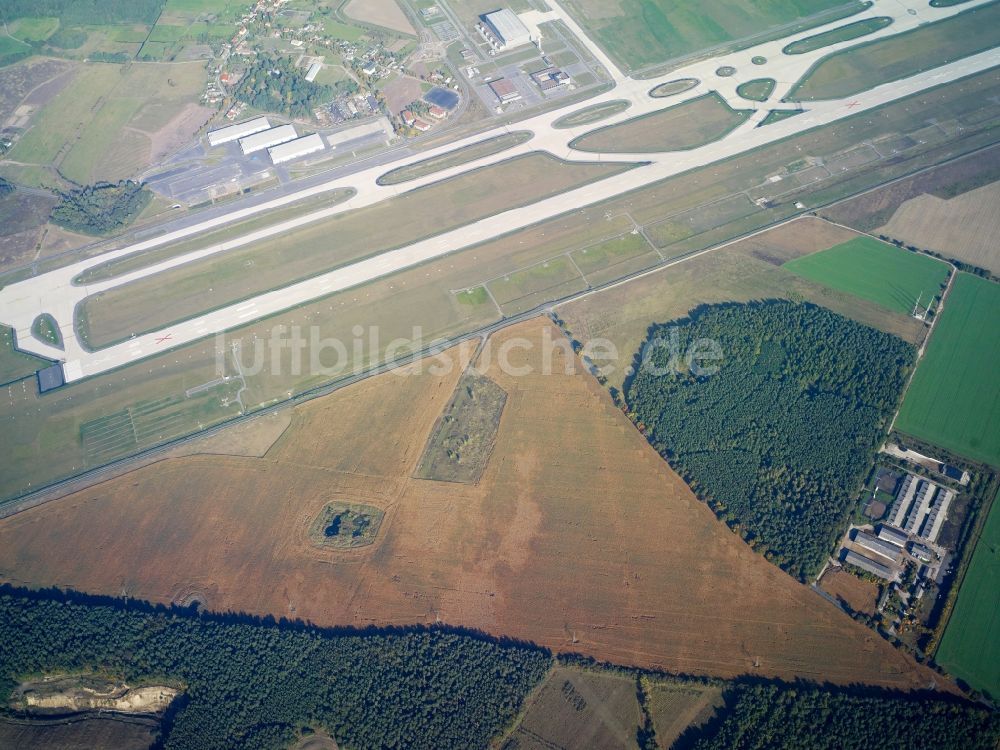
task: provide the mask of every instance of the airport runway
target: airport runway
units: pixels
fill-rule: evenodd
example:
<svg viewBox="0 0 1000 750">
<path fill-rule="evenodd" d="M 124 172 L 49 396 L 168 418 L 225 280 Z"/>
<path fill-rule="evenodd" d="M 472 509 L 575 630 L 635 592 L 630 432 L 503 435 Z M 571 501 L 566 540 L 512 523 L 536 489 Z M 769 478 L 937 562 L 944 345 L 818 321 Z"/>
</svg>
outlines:
<svg viewBox="0 0 1000 750">
<path fill-rule="evenodd" d="M 16 329 L 18 349 L 63 362 L 67 382 L 102 373 L 341 290 L 356 286 L 574 210 L 841 119 L 1000 64 L 1000 50 L 992 50 L 843 99 L 806 103 L 804 114 L 757 128 L 770 109 L 795 106 L 778 103 L 816 61 L 859 40 L 844 42 L 805 54 L 785 55 L 781 50 L 790 42 L 869 17 L 891 16 L 895 21 L 862 41 L 896 34 L 990 1 L 979 0 L 947 8 L 935 8 L 916 0 L 880 0 L 860 14 L 772 42 L 688 65 L 657 78 L 639 81 L 624 76 L 554 0 L 549 0 L 550 17 L 559 17 L 610 72 L 616 87 L 598 97 L 506 127 L 490 130 L 423 153 L 340 177 L 256 205 L 244 207 L 11 285 L 0 291 L 0 321 Z M 340 213 L 374 204 L 431 183 L 523 154 L 541 150 L 570 161 L 649 162 L 643 166 L 563 193 L 340 268 L 97 351 L 86 351 L 74 332 L 75 306 L 88 296 L 184 264 L 289 231 Z M 596 154 L 572 150 L 569 144 L 585 132 L 668 107 L 715 90 L 735 109 L 757 109 L 751 118 L 722 139 L 689 151 L 649 154 Z M 227 242 L 216 244 L 96 284 L 78 285 L 72 280 L 88 268 L 199 234 L 289 203 L 344 188 L 353 188 L 357 193 L 346 202 L 278 223 Z M 532 131 L 533 138 L 520 146 L 396 186 L 379 186 L 376 179 L 386 172 L 514 130 Z M 555 129 L 552 124 L 569 112 L 624 98 L 632 104 L 626 111 L 582 129 Z M 65 351 L 33 338 L 31 328 L 37 315 L 50 313 L 60 325 Z M 737 96 L 736 89 L 741 83 L 766 76 L 778 82 L 767 103 L 752 103 Z M 698 79 L 698 86 L 669 98 L 652 98 L 648 92 L 660 84 L 683 78 Z M 715 71 L 724 65 L 737 69 L 733 76 L 718 76 Z M 755 55 L 768 58 L 764 66 L 750 63 Z"/>
</svg>

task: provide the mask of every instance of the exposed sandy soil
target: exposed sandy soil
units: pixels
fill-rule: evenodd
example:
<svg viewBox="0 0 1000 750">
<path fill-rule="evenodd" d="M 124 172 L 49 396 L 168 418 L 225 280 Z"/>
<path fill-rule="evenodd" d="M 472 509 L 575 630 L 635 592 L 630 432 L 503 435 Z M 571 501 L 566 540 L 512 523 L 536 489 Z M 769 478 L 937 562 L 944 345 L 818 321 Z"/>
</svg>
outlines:
<svg viewBox="0 0 1000 750">
<path fill-rule="evenodd" d="M 879 591 L 877 585 L 869 581 L 865 581 L 841 569 L 834 568 L 828 570 L 823 576 L 820 582 L 820 587 L 835 598 L 841 601 L 854 611 L 870 615 L 874 614 L 877 604 Z"/>
<path fill-rule="evenodd" d="M 1000 276 L 1000 211 L 1000 182 L 995 182 L 947 200 L 926 194 L 907 200 L 898 208 L 889 222 L 877 232 L 927 250 L 931 250 L 989 270 Z"/>
<path fill-rule="evenodd" d="M 384 27 L 405 34 L 415 36 L 416 32 L 405 14 L 395 0 L 350 0 L 343 10 L 344 14 L 349 17 L 362 22 Z"/>
<path fill-rule="evenodd" d="M 447 622 L 524 639 L 602 659 L 678 672 L 732 676 L 746 673 L 908 687 L 927 687 L 936 677 L 752 551 L 697 500 L 582 369 L 566 376 L 562 366 L 578 362 L 559 349 L 552 358 L 554 374 L 507 375 L 493 362 L 486 371 L 509 395 L 491 460 L 478 486 L 413 479 L 412 475 L 431 428 L 453 391 L 459 374 L 375 377 L 295 409 L 291 426 L 263 458 L 200 456 L 166 460 L 0 522 L 0 578 L 33 586 L 60 585 L 97 593 L 130 595 L 161 602 L 200 599 L 208 608 L 300 617 L 326 626 Z M 386 511 L 378 539 L 368 547 L 350 551 L 319 550 L 308 542 L 308 526 L 326 503 L 337 500 L 373 505 Z M 550 323 L 537 320 L 503 331 L 492 351 L 520 336 L 534 348 L 510 351 L 510 365 L 540 365 L 542 330 L 559 339 Z"/>
</svg>

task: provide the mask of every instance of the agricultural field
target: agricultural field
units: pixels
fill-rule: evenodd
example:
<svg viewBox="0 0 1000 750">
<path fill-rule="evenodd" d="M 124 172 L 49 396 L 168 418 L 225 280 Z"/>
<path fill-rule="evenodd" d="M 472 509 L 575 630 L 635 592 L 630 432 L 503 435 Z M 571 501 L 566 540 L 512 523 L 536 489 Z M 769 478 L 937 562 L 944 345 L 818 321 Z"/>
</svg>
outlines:
<svg viewBox="0 0 1000 750">
<path fill-rule="evenodd" d="M 691 682 L 676 682 L 667 680 L 647 678 L 643 680 L 642 686 L 646 696 L 646 707 L 652 721 L 658 748 L 671 748 L 678 738 L 690 728 L 694 730 L 711 720 L 723 705 L 721 685 L 701 685 Z"/>
<path fill-rule="evenodd" d="M 879 233 L 901 241 L 987 270 L 1000 277 L 1000 245 L 995 241 L 1000 234 L 1000 213 L 995 209 L 1000 203 L 1000 182 L 994 182 L 948 199 L 942 199 L 930 194 L 925 194 L 906 200 L 896 211 L 888 223 L 878 229 Z"/>
<path fill-rule="evenodd" d="M 415 36 L 416 32 L 406 15 L 395 0 L 349 0 L 340 11 L 347 17 L 360 22 L 386 28 L 398 33 L 410 36 Z"/>
<path fill-rule="evenodd" d="M 420 188 L 374 206 L 352 211 L 312 224 L 289 234 L 257 243 L 142 279 L 90 298 L 82 306 L 91 345 L 100 346 L 124 339 L 134 332 L 155 329 L 218 306 L 262 293 L 356 260 L 510 209 L 622 171 L 621 165 L 567 163 L 550 156 L 536 153 L 519 157 Z"/>
<path fill-rule="evenodd" d="M 134 64 L 127 69 L 103 63 L 88 64 L 79 68 L 74 82 L 39 111 L 32 126 L 11 152 L 13 159 L 30 164 L 57 166 L 66 177 L 82 184 L 123 179 L 130 177 L 189 141 L 213 112 L 196 104 L 207 75 L 203 61 L 162 66 Z"/>
<path fill-rule="evenodd" d="M 637 699 L 637 685 L 635 676 L 607 671 L 589 670 L 559 665 L 552 670 L 544 683 L 536 691 L 513 730 L 500 746 L 504 750 L 543 750 L 554 747 L 570 750 L 590 750 L 595 747 L 604 750 L 637 750 L 636 735 L 643 722 L 642 712 Z"/>
<path fill-rule="evenodd" d="M 962 57 L 978 53 L 996 46 L 997 40 L 994 30 L 1000 23 L 1000 4 L 992 3 L 969 10 L 945 20 L 922 26 L 914 30 L 840 51 L 822 59 L 811 68 L 786 97 L 787 101 L 808 101 L 846 97 L 884 83 L 911 76 Z M 919 55 L 912 54 L 915 49 L 921 50 Z"/>
<path fill-rule="evenodd" d="M 786 270 L 830 288 L 874 302 L 898 313 L 912 313 L 916 304 L 926 306 L 943 290 L 951 270 L 948 264 L 924 255 L 914 253 L 866 236 L 860 236 L 824 251 L 794 259 L 783 265 Z"/>
<path fill-rule="evenodd" d="M 869 580 L 865 580 L 846 571 L 841 568 L 830 568 L 824 574 L 819 582 L 821 589 L 855 612 L 871 615 L 875 613 L 879 592 L 878 586 Z"/>
<path fill-rule="evenodd" d="M 295 617 L 327 626 L 448 622 L 612 661 L 693 674 L 783 676 L 904 687 L 925 686 L 931 673 L 766 561 L 721 524 L 657 455 L 575 358 L 558 328 L 540 319 L 503 331 L 493 339 L 490 360 L 477 363 L 509 394 L 491 459 L 478 485 L 420 480 L 412 476 L 430 432 L 455 390 L 463 354 L 454 350 L 404 372 L 373 377 L 293 410 L 291 423 L 262 458 L 211 455 L 165 460 L 0 522 L 0 578 L 32 586 L 61 585 L 96 593 L 119 593 L 160 602 L 198 599 L 206 608 Z M 308 539 L 309 524 L 332 498 L 373 506 L 386 512 L 374 544 L 354 550 L 319 550 Z M 541 372 L 548 346 L 552 375 Z M 212 497 L 213 513 L 203 513 L 204 497 Z"/>
<path fill-rule="evenodd" d="M 743 122 L 750 112 L 732 110 L 718 94 L 711 93 L 666 109 L 594 131 L 574 140 L 571 145 L 583 151 L 613 153 L 652 152 L 681 150 L 695 148 L 719 139 Z"/>
<path fill-rule="evenodd" d="M 953 674 L 978 690 L 984 691 L 995 699 L 1000 693 L 1000 599 L 996 586 L 1000 570 L 1000 498 L 996 498 L 993 503 L 959 592 L 957 601 L 950 617 L 940 645 L 934 659 Z"/>
<path fill-rule="evenodd" d="M 128 721 L 112 718 L 95 717 L 73 722 L 57 721 L 21 721 L 0 719 L 0 746 L 22 750 L 50 750 L 55 747 L 64 750 L 147 750 L 155 742 L 159 723 L 154 719 L 137 720 L 130 717 Z"/>
<path fill-rule="evenodd" d="M 930 339 L 926 352 L 917 369 L 895 423 L 895 429 L 973 460 L 1000 466 L 1000 430 L 995 429 L 1000 420 L 1000 401 L 996 397 L 996 374 L 1000 368 L 1000 284 L 966 273 L 958 273 Z"/>
<path fill-rule="evenodd" d="M 576 18 L 616 62 L 627 70 L 638 70 L 712 47 L 743 44 L 750 37 L 763 37 L 780 30 L 782 35 L 821 24 L 858 12 L 865 6 L 861 3 L 845 3 L 838 0 L 780 0 L 763 5 L 737 6 L 722 0 L 711 0 L 694 5 L 677 0 L 622 0 L 611 9 L 605 0 L 569 0 L 566 5 Z"/>
</svg>

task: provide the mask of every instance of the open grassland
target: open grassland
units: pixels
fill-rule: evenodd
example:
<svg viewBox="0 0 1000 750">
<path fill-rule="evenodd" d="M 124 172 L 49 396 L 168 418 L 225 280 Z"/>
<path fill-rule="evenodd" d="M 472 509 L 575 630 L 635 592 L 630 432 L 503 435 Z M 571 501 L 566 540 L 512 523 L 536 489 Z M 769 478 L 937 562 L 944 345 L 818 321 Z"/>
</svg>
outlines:
<svg viewBox="0 0 1000 750">
<path fill-rule="evenodd" d="M 997 582 L 1000 578 L 1000 498 L 994 500 L 959 593 L 958 598 L 934 659 L 950 672 L 976 689 L 986 692 L 995 700 L 1000 694 L 1000 592 L 997 588 Z"/>
<path fill-rule="evenodd" d="M 821 252 L 794 259 L 784 265 L 785 269 L 830 288 L 872 301 L 898 313 L 911 313 L 918 302 L 926 307 L 942 290 L 951 271 L 948 264 L 925 255 L 914 253 L 866 236 L 860 236 Z"/>
<path fill-rule="evenodd" d="M 185 107 L 194 107 L 207 77 L 203 61 L 162 66 L 134 64 L 128 68 L 101 63 L 80 66 L 73 83 L 48 103 L 37 115 L 32 126 L 12 151 L 12 157 L 21 162 L 42 165 L 54 164 L 68 178 L 84 185 L 101 180 L 114 181 L 133 176 L 157 155 L 162 155 L 186 142 L 206 119 L 186 116 Z"/>
<path fill-rule="evenodd" d="M 567 5 L 581 23 L 616 62 L 629 70 L 636 70 L 715 46 L 738 43 L 748 37 L 764 35 L 782 28 L 785 34 L 791 31 L 786 27 L 808 28 L 860 10 L 864 6 L 860 3 L 845 3 L 838 0 L 778 0 L 765 4 L 737 5 L 719 0 L 710 0 L 696 4 L 675 0 L 625 0 L 612 4 L 602 0 L 568 0 Z"/>
<path fill-rule="evenodd" d="M 616 153 L 672 151 L 694 148 L 719 139 L 744 121 L 749 112 L 733 110 L 718 94 L 710 93 L 684 103 L 650 114 L 594 131 L 574 140 L 571 145 L 576 149 L 593 152 Z"/>
<path fill-rule="evenodd" d="M 724 248 L 571 303 L 560 306 L 558 310 L 574 337 L 584 342 L 599 337 L 609 339 L 624 358 L 637 351 L 651 324 L 680 317 L 700 304 L 773 298 L 809 301 L 861 322 L 900 336 L 912 342 L 918 341 L 924 326 L 906 315 L 889 311 L 881 305 L 835 290 L 791 273 L 781 266 L 788 261 L 805 254 L 822 251 L 856 237 L 853 232 L 813 218 L 803 218 Z M 606 374 L 611 387 L 621 388 L 625 375 L 625 362 L 617 362 Z"/>
<path fill-rule="evenodd" d="M 657 748 L 671 748 L 678 738 L 689 728 L 697 728 L 709 721 L 724 704 L 722 697 L 723 686 L 707 685 L 700 685 L 690 682 L 681 683 L 665 680 L 648 679 L 643 679 L 643 687 L 646 697 L 646 707 L 654 726 Z"/>
<path fill-rule="evenodd" d="M 392 170 L 377 179 L 379 185 L 394 185 L 404 183 L 446 169 L 499 153 L 531 139 L 532 133 L 525 131 L 518 131 L 499 136 L 403 167 Z"/>
<path fill-rule="evenodd" d="M 560 665 L 555 667 L 541 687 L 537 689 L 512 732 L 500 746 L 505 750 L 545 750 L 555 747 L 571 750 L 590 750 L 595 747 L 604 750 L 637 750 L 636 735 L 643 722 L 642 712 L 637 699 L 637 684 L 634 676 L 606 671 L 588 670 Z"/>
<path fill-rule="evenodd" d="M 896 429 L 971 459 L 1000 467 L 1000 393 L 997 388 L 997 375 L 1000 367 L 1000 284 L 960 272 L 954 281 L 923 357 L 908 390 L 895 424 Z"/>
<path fill-rule="evenodd" d="M 7 384 L 31 376 L 38 370 L 50 364 L 48 361 L 20 351 L 14 348 L 14 335 L 12 329 L 5 326 L 0 326 L 0 383 Z M 35 383 L 28 383 L 23 387 L 33 390 L 35 387 Z"/>
<path fill-rule="evenodd" d="M 872 234 L 892 219 L 901 206 L 908 200 L 927 194 L 943 200 L 947 200 L 1000 180 L 1000 145 L 991 145 L 986 148 L 876 189 L 823 210 L 820 215 L 831 220 Z M 949 130 L 954 126 L 945 123 L 945 127 Z"/>
<path fill-rule="evenodd" d="M 499 333 L 483 369 L 509 394 L 493 455 L 478 485 L 418 480 L 412 476 L 426 441 L 460 377 L 459 352 L 436 358 L 415 375 L 379 375 L 295 410 L 291 425 L 263 458 L 203 456 L 164 461 L 0 522 L 0 578 L 36 586 L 58 584 L 96 593 L 120 593 L 166 603 L 196 596 L 207 608 L 296 617 L 325 626 L 448 622 L 617 662 L 691 673 L 727 676 L 747 673 L 908 687 L 925 686 L 933 674 L 764 560 L 721 524 L 647 444 L 570 352 L 558 328 L 538 320 Z M 379 536 L 372 545 L 350 552 L 318 550 L 307 539 L 311 522 L 330 501 L 360 503 L 385 510 Z M 551 369 L 544 375 L 546 338 Z"/>
<path fill-rule="evenodd" d="M 879 30 L 891 24 L 893 20 L 889 17 L 876 17 L 848 24 L 824 33 L 802 39 L 787 45 L 783 50 L 783 54 L 804 54 L 828 46 L 842 42 L 852 40 Z"/>
<path fill-rule="evenodd" d="M 841 51 L 822 59 L 810 69 L 787 97 L 791 101 L 808 101 L 845 97 L 884 83 L 911 76 L 966 56 L 978 53 L 996 46 L 998 42 L 995 30 L 1000 24 L 1000 3 L 991 3 L 914 30 Z"/>
<path fill-rule="evenodd" d="M 992 71 L 910 98 L 829 128 L 819 129 L 779 145 L 719 163 L 484 244 L 362 287 L 321 299 L 229 332 L 227 341 L 243 339 L 247 364 L 253 361 L 252 344 L 267 364 L 277 351 L 271 336 L 277 326 L 315 326 L 318 340 L 307 347 L 297 371 L 286 346 L 278 354 L 280 365 L 248 376 L 243 401 L 251 411 L 333 381 L 383 359 L 388 342 L 397 337 L 413 337 L 417 326 L 425 340 L 458 335 L 496 321 L 500 314 L 482 284 L 569 253 L 579 265 L 586 249 L 631 233 L 638 225 L 656 225 L 656 242 L 666 243 L 660 251 L 666 258 L 705 248 L 789 216 L 791 202 L 736 218 L 727 209 L 750 196 L 774 197 L 789 190 L 814 206 L 995 141 L 1000 114 L 991 99 L 1000 95 L 1000 73 Z M 0 462 L 0 497 L 5 499 L 156 444 L 159 431 L 143 430 L 138 446 L 123 439 L 116 450 L 93 455 L 81 444 L 80 425 L 111 413 L 163 398 L 184 408 L 173 413 L 168 437 L 184 435 L 237 415 L 239 405 L 222 403 L 232 392 L 219 387 L 210 398 L 186 398 L 186 391 L 218 378 L 214 340 L 207 339 L 37 398 L 0 401 L 0 420 L 6 427 L 8 461 Z M 812 233 L 767 234 L 768 242 L 741 243 L 747 254 L 742 260 L 728 261 L 730 249 L 720 250 L 719 265 L 703 257 L 614 290 L 615 305 L 579 303 L 590 310 L 578 338 L 608 335 L 621 352 L 634 352 L 651 322 L 673 318 L 701 302 L 756 299 L 766 296 L 809 300 L 916 342 L 924 329 L 918 321 L 805 280 L 779 268 L 785 260 L 851 239 L 852 232 L 831 229 L 835 234 L 820 243 Z M 922 143 L 884 163 L 876 162 L 825 177 L 789 157 L 791 151 L 820 159 L 856 147 L 857 140 L 898 140 L 904 132 Z M 891 192 L 890 204 L 930 181 L 934 190 L 951 188 L 981 156 L 955 161 L 963 169 L 955 176 L 952 164 L 894 184 L 908 186 L 902 193 Z M 590 281 L 604 281 L 660 262 L 656 251 L 584 271 Z M 352 348 L 355 325 L 380 327 L 381 347 Z M 667 241 L 660 228 L 678 215 L 689 217 L 687 235 Z M 881 189 L 850 215 L 867 217 L 882 204 Z M 347 343 L 348 355 L 342 359 L 319 342 L 332 337 Z M 43 255 L 68 245 L 48 241 L 61 233 L 49 231 Z M 620 387 L 624 367 L 609 375 L 609 385 Z M 225 374 L 236 376 L 231 356 L 224 358 Z M 308 358 L 320 353 L 321 369 L 310 368 Z M 783 175 L 780 183 L 767 182 L 767 175 Z"/>
<path fill-rule="evenodd" d="M 83 308 L 91 345 L 100 346 L 126 338 L 134 332 L 153 330 L 204 311 L 286 285 L 336 267 L 534 201 L 621 171 L 621 165 L 570 164 L 541 153 L 520 157 L 421 188 L 377 205 L 345 213 L 277 238 L 270 239 L 215 257 L 195 262 L 110 290 L 85 302 Z"/>
<path fill-rule="evenodd" d="M 776 80 L 769 78 L 762 78 L 749 81 L 742 84 L 737 87 L 737 93 L 742 97 L 749 100 L 762 102 L 767 100 L 771 94 L 776 84 Z"/>
<path fill-rule="evenodd" d="M 1000 182 L 994 182 L 949 199 L 941 199 L 928 193 L 906 200 L 893 215 L 891 220 L 877 231 L 882 234 L 912 245 L 989 270 L 995 275 L 1000 276 L 1000 245 L 995 238 L 1000 237 L 1000 211 L 996 210 L 1000 202 Z"/>
</svg>

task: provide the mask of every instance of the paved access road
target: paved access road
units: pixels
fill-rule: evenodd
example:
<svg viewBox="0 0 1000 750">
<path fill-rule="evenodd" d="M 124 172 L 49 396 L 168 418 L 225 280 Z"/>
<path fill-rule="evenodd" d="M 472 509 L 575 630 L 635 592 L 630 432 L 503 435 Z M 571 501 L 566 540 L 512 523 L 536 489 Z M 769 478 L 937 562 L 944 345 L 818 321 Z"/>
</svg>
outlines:
<svg viewBox="0 0 1000 750">
<path fill-rule="evenodd" d="M 16 329 L 19 349 L 63 362 L 67 382 L 103 373 L 170 349 L 378 278 L 568 212 L 832 122 L 1000 64 L 1000 50 L 994 49 L 845 99 L 808 103 L 804 114 L 757 128 L 770 109 L 789 107 L 778 103 L 817 60 L 859 41 L 844 42 L 801 55 L 784 55 L 781 50 L 790 42 L 869 17 L 892 16 L 893 24 L 865 37 L 864 41 L 896 34 L 991 1 L 978 0 L 947 8 L 932 8 L 923 0 L 876 0 L 872 7 L 858 15 L 747 49 L 686 65 L 658 78 L 639 81 L 625 76 L 555 0 L 548 0 L 552 11 L 535 16 L 534 23 L 557 19 L 567 26 L 609 72 L 615 88 L 586 102 L 536 116 L 508 128 L 498 128 L 383 166 L 376 166 L 262 203 L 232 212 L 13 284 L 0 291 L 0 321 Z M 289 231 L 336 214 L 374 204 L 428 184 L 539 149 L 568 160 L 646 163 L 640 167 L 587 185 L 334 270 L 97 351 L 87 351 L 75 334 L 75 306 L 88 296 L 184 264 Z M 576 151 L 568 145 L 583 133 L 681 103 L 714 90 L 736 109 L 755 108 L 753 116 L 722 139 L 696 149 L 671 153 L 597 154 Z M 75 284 L 74 279 L 89 268 L 204 232 L 306 198 L 345 188 L 357 191 L 349 201 L 216 244 L 96 284 Z M 377 179 L 386 172 L 515 130 L 529 130 L 534 137 L 515 148 L 395 186 L 378 186 Z M 627 111 L 582 129 L 555 129 L 552 124 L 571 111 L 618 100 L 631 102 Z M 33 321 L 43 312 L 52 315 L 59 324 L 65 347 L 63 351 L 31 336 Z M 758 78 L 774 78 L 778 83 L 766 103 L 750 103 L 735 92 L 741 83 Z M 699 85 L 677 96 L 653 99 L 648 93 L 660 84 L 683 78 L 696 79 Z M 724 65 L 736 69 L 735 75 L 722 77 L 715 72 Z M 753 65 L 753 57 L 767 58 L 764 65 Z"/>
</svg>

